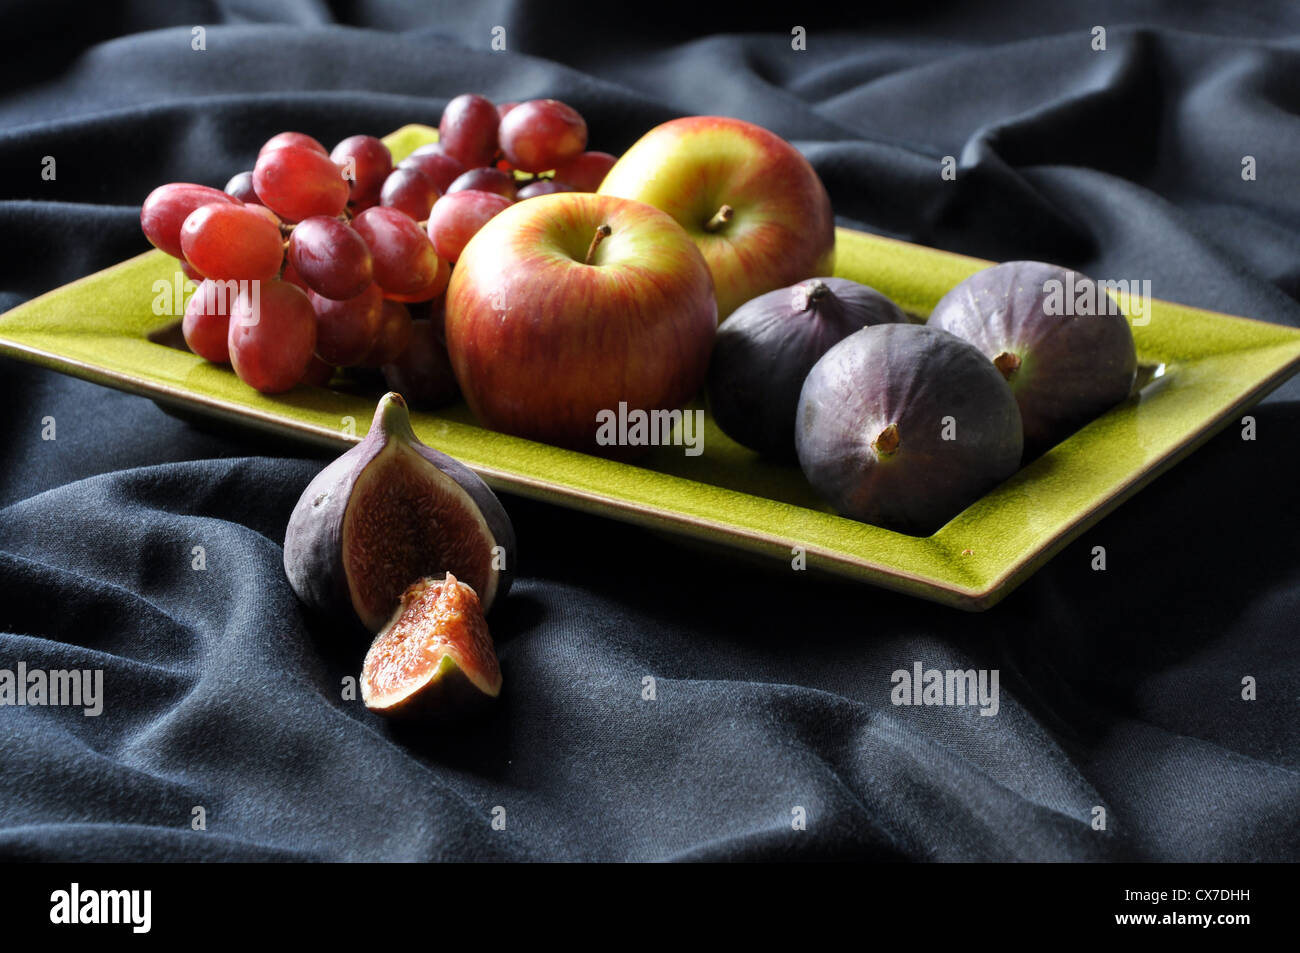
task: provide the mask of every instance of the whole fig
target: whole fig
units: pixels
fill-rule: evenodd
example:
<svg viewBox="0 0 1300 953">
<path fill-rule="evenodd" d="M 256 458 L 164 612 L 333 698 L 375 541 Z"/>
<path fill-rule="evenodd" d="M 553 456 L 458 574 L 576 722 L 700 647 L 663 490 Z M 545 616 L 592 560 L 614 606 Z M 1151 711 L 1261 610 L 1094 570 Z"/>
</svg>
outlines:
<svg viewBox="0 0 1300 953">
<path fill-rule="evenodd" d="M 957 285 L 937 304 L 927 323 L 972 343 L 992 361 L 1010 384 L 1022 414 L 1027 454 L 1034 457 L 1130 395 L 1137 369 L 1135 345 L 1127 319 L 1097 282 L 1081 273 L 1042 262 L 1012 261 L 984 269 Z"/>
<path fill-rule="evenodd" d="M 403 592 L 418 579 L 452 572 L 475 590 L 485 612 L 508 591 L 515 554 L 515 535 L 509 519 L 493 491 L 466 466 L 420 442 L 412 430 L 405 400 L 391 391 L 380 400 L 367 437 L 326 467 L 306 488 L 291 515 L 285 537 L 284 567 L 292 588 L 305 604 L 318 612 L 353 616 L 371 632 L 377 632 L 391 616 Z"/>
<path fill-rule="evenodd" d="M 1023 447 L 1020 414 L 1007 382 L 977 349 L 949 333 L 922 325 L 888 324 L 861 329 L 830 349 L 812 369 L 804 384 L 797 413 L 796 440 L 799 462 L 811 485 L 843 515 L 909 534 L 929 534 L 1018 469 Z"/>
<path fill-rule="evenodd" d="M 824 276 L 758 296 L 738 308 L 718 330 L 709 366 L 707 397 L 714 420 L 728 436 L 747 447 L 774 459 L 795 458 L 794 423 L 800 392 L 808 372 L 829 348 L 864 326 L 886 323 L 907 323 L 906 315 L 889 299 L 868 286 L 846 279 Z"/>
</svg>

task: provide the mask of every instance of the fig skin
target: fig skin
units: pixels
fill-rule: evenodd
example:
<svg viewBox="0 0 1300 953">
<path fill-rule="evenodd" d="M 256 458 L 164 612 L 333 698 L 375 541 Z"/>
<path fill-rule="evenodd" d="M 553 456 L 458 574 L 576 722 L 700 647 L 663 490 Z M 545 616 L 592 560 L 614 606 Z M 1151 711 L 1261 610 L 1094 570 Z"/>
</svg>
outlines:
<svg viewBox="0 0 1300 953">
<path fill-rule="evenodd" d="M 379 402 L 367 436 L 322 470 L 307 486 L 291 514 L 285 536 L 284 565 L 289 582 L 301 601 L 309 608 L 323 615 L 352 619 L 373 633 L 385 623 L 389 609 L 379 618 L 363 619 L 353 603 L 343 551 L 344 524 L 352 491 L 367 468 L 378 459 L 390 441 L 400 441 L 461 488 L 480 513 L 496 545 L 502 546 L 506 554 L 505 568 L 497 572 L 495 588 L 481 596 L 485 613 L 509 592 L 517 546 L 513 526 L 495 494 L 474 472 L 458 461 L 421 443 L 411 430 L 406 403 L 398 393 L 389 392 Z M 411 573 L 412 578 L 462 567 L 426 567 Z M 402 592 L 393 593 L 394 606 Z M 462 571 L 462 575 L 473 578 L 471 571 Z"/>
<path fill-rule="evenodd" d="M 449 573 L 442 579 L 426 577 L 411 585 L 402 595 L 397 609 L 375 639 L 365 659 L 360 680 L 362 699 L 367 709 L 391 719 L 412 722 L 446 722 L 472 715 L 486 708 L 500 695 L 502 677 L 493 642 L 475 590 Z M 394 667 L 404 668 L 409 664 L 412 647 L 420 657 L 441 652 L 436 668 L 418 675 L 406 688 L 406 694 L 393 697 L 393 686 L 385 696 L 375 682 Z M 413 608 L 417 611 L 432 609 L 434 616 L 414 619 L 418 634 L 407 633 L 406 638 L 397 644 L 390 636 Z M 465 667 L 476 663 L 478 682 Z"/>
<path fill-rule="evenodd" d="M 907 316 L 889 299 L 868 286 L 846 279 L 822 276 L 764 294 L 742 305 L 719 327 L 709 368 L 707 394 L 711 413 L 721 429 L 735 441 L 774 460 L 792 460 L 796 457 L 794 432 L 795 416 L 803 383 L 810 369 L 832 346 L 866 325 L 907 322 Z"/>
<path fill-rule="evenodd" d="M 1020 416 L 1012 391 L 995 367 L 973 346 L 944 331 L 922 325 L 886 324 L 861 329 L 831 348 L 811 370 L 801 393 L 796 426 L 798 459 L 809 482 L 842 515 L 904 533 L 927 536 L 1017 470 L 1024 449 Z M 955 419 L 955 439 L 943 440 L 946 416 Z"/>
<path fill-rule="evenodd" d="M 1027 455 L 1035 457 L 1130 395 L 1137 371 L 1136 350 L 1128 321 L 1092 278 L 1052 264 L 1030 261 L 1013 261 L 984 269 L 956 286 L 938 302 L 927 323 L 972 343 L 999 367 L 1011 386 L 1022 413 Z M 1067 314 L 1047 314 L 1048 281 L 1058 282 L 1063 289 L 1091 287 L 1094 302 L 1107 305 L 1115 314 L 1073 314 L 1073 301 L 1065 301 Z"/>
</svg>

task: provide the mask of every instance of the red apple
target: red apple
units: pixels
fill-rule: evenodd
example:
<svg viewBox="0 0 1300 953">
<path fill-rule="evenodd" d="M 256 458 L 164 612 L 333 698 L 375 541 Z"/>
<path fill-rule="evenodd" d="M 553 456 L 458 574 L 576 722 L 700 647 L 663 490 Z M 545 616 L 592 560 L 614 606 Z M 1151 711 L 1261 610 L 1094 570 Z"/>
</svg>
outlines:
<svg viewBox="0 0 1300 953">
<path fill-rule="evenodd" d="M 458 383 L 474 415 L 488 427 L 533 439 L 616 456 L 632 456 L 642 448 L 601 446 L 597 439 L 601 412 L 665 410 L 680 408 L 703 385 L 717 323 L 712 283 L 705 260 L 684 230 L 667 215 L 643 203 L 589 193 L 566 192 L 539 196 L 509 207 L 487 222 L 465 247 L 454 270 L 446 299 L 446 343 Z"/>
<path fill-rule="evenodd" d="M 643 201 L 669 213 L 687 232 L 703 252 L 713 277 L 720 321 L 753 297 L 815 277 L 831 274 L 835 240 L 833 215 L 828 194 L 810 163 L 787 141 L 754 124 L 727 117 L 703 116 L 677 119 L 657 126 L 635 143 L 615 164 L 601 184 L 598 193 Z"/>
</svg>

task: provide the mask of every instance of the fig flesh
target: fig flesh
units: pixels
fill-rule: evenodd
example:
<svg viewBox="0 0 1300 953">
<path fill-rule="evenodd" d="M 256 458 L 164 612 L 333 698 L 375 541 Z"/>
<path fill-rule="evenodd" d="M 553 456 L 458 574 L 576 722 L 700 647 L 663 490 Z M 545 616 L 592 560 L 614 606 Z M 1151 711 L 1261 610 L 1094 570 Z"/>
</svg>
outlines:
<svg viewBox="0 0 1300 953">
<path fill-rule="evenodd" d="M 395 612 L 373 642 L 362 666 L 361 698 L 368 709 L 386 716 L 424 720 L 445 720 L 465 715 L 485 706 L 499 695 L 503 679 L 490 634 L 476 592 L 449 572 L 443 579 L 423 578 L 406 589 Z"/>
<path fill-rule="evenodd" d="M 1128 320 L 1097 282 L 1075 271 L 1040 262 L 1014 261 L 987 268 L 957 285 L 936 306 L 927 324 L 971 342 L 992 361 L 1010 384 L 1023 416 L 1026 450 L 1032 456 L 1039 454 L 1130 395 L 1137 369 L 1136 351 Z"/>
<path fill-rule="evenodd" d="M 380 400 L 367 437 L 320 472 L 303 493 L 291 515 L 285 539 L 284 566 L 293 589 L 307 606 L 321 613 L 351 615 L 373 633 L 386 623 L 402 594 L 416 579 L 453 572 L 473 587 L 486 611 L 509 590 L 516 541 L 509 518 L 491 489 L 465 465 L 419 442 L 411 428 L 406 402 L 398 393 L 388 393 Z"/>
<path fill-rule="evenodd" d="M 796 443 L 799 462 L 810 483 L 842 515 L 913 535 L 930 534 L 1017 469 L 1022 453 L 1022 432 L 1019 412 L 1011 389 L 994 366 L 973 346 L 944 331 L 914 324 L 886 324 L 863 328 L 830 349 L 811 370 L 803 386 L 796 421 Z"/>
<path fill-rule="evenodd" d="M 886 323 L 907 323 L 906 315 L 889 299 L 868 286 L 846 279 L 825 276 L 760 295 L 740 307 L 718 328 L 706 386 L 710 409 L 717 424 L 731 439 L 776 460 L 795 458 L 794 423 L 802 385 L 810 369 L 833 345 L 864 326 Z"/>
</svg>

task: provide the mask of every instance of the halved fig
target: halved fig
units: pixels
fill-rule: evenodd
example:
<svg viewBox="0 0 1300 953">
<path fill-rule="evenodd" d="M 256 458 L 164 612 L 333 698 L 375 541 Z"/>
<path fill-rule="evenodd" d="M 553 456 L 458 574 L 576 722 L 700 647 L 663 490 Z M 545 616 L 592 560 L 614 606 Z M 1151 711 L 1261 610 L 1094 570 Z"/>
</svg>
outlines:
<svg viewBox="0 0 1300 953">
<path fill-rule="evenodd" d="M 381 398 L 367 437 L 328 466 L 308 485 L 290 517 L 285 539 L 284 568 L 293 588 L 303 603 L 322 613 L 352 615 L 373 633 L 386 623 L 406 588 L 423 577 L 454 573 L 480 593 L 484 612 L 509 589 L 516 541 L 510 520 L 495 495 L 479 477 L 458 461 L 423 444 L 413 433 L 405 400 L 395 392 Z"/>
<path fill-rule="evenodd" d="M 490 634 L 476 592 L 449 572 L 444 579 L 425 578 L 410 586 L 402 595 L 397 610 L 374 641 L 363 663 L 361 682 L 362 700 L 368 709 L 387 716 L 439 721 L 462 716 L 485 706 L 499 695 L 503 680 Z"/>
</svg>

